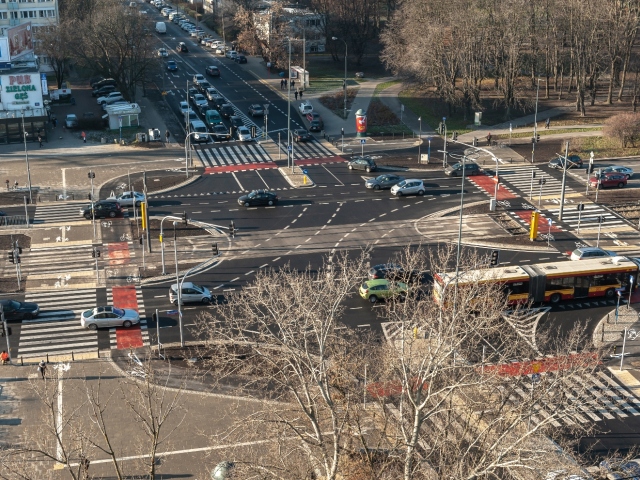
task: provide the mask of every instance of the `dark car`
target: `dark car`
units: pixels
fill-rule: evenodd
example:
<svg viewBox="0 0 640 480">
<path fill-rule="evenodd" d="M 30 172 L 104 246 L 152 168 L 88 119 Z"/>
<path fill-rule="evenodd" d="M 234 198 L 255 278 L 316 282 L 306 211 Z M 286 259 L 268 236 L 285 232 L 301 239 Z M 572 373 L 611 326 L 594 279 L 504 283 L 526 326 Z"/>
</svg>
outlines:
<svg viewBox="0 0 640 480">
<path fill-rule="evenodd" d="M 449 166 L 448 165 L 444 172 L 448 176 L 456 177 L 462 175 L 464 169 L 465 176 L 472 176 L 481 174 L 482 170 L 478 164 L 474 162 L 460 162 Z"/>
<path fill-rule="evenodd" d="M 567 168 L 582 168 L 583 164 L 582 159 L 577 155 L 569 155 L 567 158 L 568 162 L 567 163 Z M 564 157 L 558 156 L 549 162 L 549 167 L 556 169 L 564 169 Z"/>
<path fill-rule="evenodd" d="M 189 101 L 193 102 L 193 97 L 194 99 L 195 95 L 199 95 L 200 93 L 197 88 L 193 87 L 189 87 L 187 93 Z"/>
<path fill-rule="evenodd" d="M 109 93 L 116 91 L 116 86 L 114 85 L 105 85 L 101 87 L 92 91 L 92 96 L 94 97 L 98 97 L 103 96 Z"/>
<path fill-rule="evenodd" d="M 218 67 L 216 66 L 210 66 L 206 67 L 205 71 L 207 75 L 215 77 L 219 77 L 220 75 L 220 71 Z"/>
<path fill-rule="evenodd" d="M 230 104 L 225 103 L 220 106 L 219 113 L 225 118 L 229 118 L 234 115 L 234 111 L 232 105 Z"/>
<path fill-rule="evenodd" d="M 264 116 L 264 109 L 262 105 L 258 104 L 251 104 L 248 110 L 248 113 L 253 117 L 260 116 Z"/>
<path fill-rule="evenodd" d="M 271 206 L 277 204 L 278 198 L 276 194 L 272 192 L 263 190 L 255 190 L 246 195 L 239 197 L 238 202 L 239 205 L 248 207 L 254 205 L 267 205 Z"/>
<path fill-rule="evenodd" d="M 244 124 L 241 118 L 237 116 L 234 115 L 234 116 L 229 117 L 230 122 L 232 127 L 234 130 L 241 126 L 244 126 Z"/>
<path fill-rule="evenodd" d="M 0 300 L 0 305 L 2 305 L 5 318 L 7 321 L 18 320 L 28 320 L 37 317 L 39 313 L 39 308 L 38 304 L 29 302 L 21 302 L 9 299 Z"/>
<path fill-rule="evenodd" d="M 312 138 L 310 134 L 307 130 L 303 129 L 297 129 L 292 132 L 293 140 L 296 142 L 306 142 L 311 140 Z"/>
<path fill-rule="evenodd" d="M 177 71 L 178 70 L 177 63 L 173 60 L 169 60 L 167 63 L 167 70 L 173 72 Z"/>
<path fill-rule="evenodd" d="M 351 159 L 348 163 L 348 168 L 351 170 L 363 170 L 367 172 L 375 171 L 378 167 L 371 157 L 367 156 L 356 156 Z"/>
<path fill-rule="evenodd" d="M 323 130 L 324 126 L 323 121 L 321 120 L 311 120 L 309 130 L 319 132 Z"/>
<path fill-rule="evenodd" d="M 245 56 L 243 55 L 237 55 L 234 60 L 236 62 L 240 64 L 244 64 L 247 63 L 247 60 Z"/>
<path fill-rule="evenodd" d="M 311 122 L 311 121 L 316 120 L 322 120 L 321 116 L 319 113 L 311 111 L 312 112 L 307 113 L 306 116 L 307 120 Z"/>
<path fill-rule="evenodd" d="M 212 135 L 215 141 L 228 141 L 232 138 L 229 129 L 222 124 L 217 124 L 212 127 L 212 131 L 213 135 Z"/>
<path fill-rule="evenodd" d="M 387 263 L 389 264 L 381 264 L 373 266 L 368 273 L 368 277 L 370 280 L 379 279 L 387 279 L 407 283 L 411 283 L 422 280 L 423 273 L 418 270 L 406 270 L 398 264 Z"/>
<path fill-rule="evenodd" d="M 116 86 L 117 82 L 112 78 L 102 78 L 102 79 L 98 81 L 91 84 L 91 86 L 94 90 L 100 88 L 104 86 L 111 85 Z"/>
<path fill-rule="evenodd" d="M 371 189 L 377 190 L 384 189 L 389 189 L 403 180 L 404 180 L 404 177 L 398 175 L 392 174 L 384 174 L 377 177 L 366 180 L 365 184 L 366 188 Z"/>
<path fill-rule="evenodd" d="M 108 217 L 113 218 L 121 214 L 122 210 L 119 202 L 102 200 L 101 201 L 95 202 L 94 205 L 95 218 L 104 218 Z M 91 206 L 90 204 L 81 211 L 82 216 L 89 220 L 93 218 Z"/>
<path fill-rule="evenodd" d="M 186 53 L 188 52 L 188 48 L 187 45 L 183 42 L 181 42 L 177 45 L 176 50 L 181 53 Z"/>
<path fill-rule="evenodd" d="M 220 109 L 226 102 L 225 98 L 221 95 L 219 93 L 217 94 L 212 95 L 210 99 L 216 107 L 216 109 L 220 110 Z"/>
<path fill-rule="evenodd" d="M 201 93 L 206 94 L 207 89 L 212 87 L 210 83 L 207 81 L 200 81 L 197 86 L 197 87 Z"/>
</svg>

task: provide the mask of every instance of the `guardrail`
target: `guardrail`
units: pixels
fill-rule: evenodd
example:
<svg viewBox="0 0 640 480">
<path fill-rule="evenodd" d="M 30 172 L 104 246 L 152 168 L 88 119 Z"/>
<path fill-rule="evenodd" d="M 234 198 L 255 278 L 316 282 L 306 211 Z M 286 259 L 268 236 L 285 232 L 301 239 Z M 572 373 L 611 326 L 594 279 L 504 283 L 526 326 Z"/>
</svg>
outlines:
<svg viewBox="0 0 640 480">
<path fill-rule="evenodd" d="M 28 226 L 29 222 L 27 217 L 23 216 L 0 216 L 0 228 L 10 228 L 18 226 Z"/>
</svg>

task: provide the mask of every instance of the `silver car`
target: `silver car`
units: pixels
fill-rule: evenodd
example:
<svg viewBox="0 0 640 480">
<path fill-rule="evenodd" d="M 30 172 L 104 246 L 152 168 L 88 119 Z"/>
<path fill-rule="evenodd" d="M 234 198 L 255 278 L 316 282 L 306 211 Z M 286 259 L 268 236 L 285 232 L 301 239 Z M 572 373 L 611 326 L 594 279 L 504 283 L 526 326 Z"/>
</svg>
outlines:
<svg viewBox="0 0 640 480">
<path fill-rule="evenodd" d="M 132 207 L 134 202 L 135 197 L 135 203 L 138 207 L 142 201 L 143 203 L 145 200 L 144 194 L 137 192 L 132 192 L 128 191 L 124 192 L 117 196 L 107 198 L 107 200 L 112 200 L 116 201 L 123 207 Z"/>
<path fill-rule="evenodd" d="M 422 180 L 418 179 L 406 179 L 393 186 L 390 190 L 391 194 L 399 197 L 405 195 L 417 195 L 422 196 L 425 192 L 425 188 Z"/>
<path fill-rule="evenodd" d="M 94 308 L 83 312 L 81 316 L 81 325 L 86 328 L 93 330 L 105 327 L 123 327 L 128 328 L 140 322 L 140 318 L 137 311 L 130 309 L 122 309 L 111 306 L 103 306 Z"/>
<path fill-rule="evenodd" d="M 180 299 L 181 304 L 197 302 L 198 303 L 209 304 L 212 300 L 212 296 L 210 290 L 206 288 L 191 282 L 183 282 Z M 177 306 L 178 303 L 178 288 L 176 283 L 170 286 L 169 294 L 170 302 Z"/>
<path fill-rule="evenodd" d="M 628 167 L 620 166 L 610 166 L 612 167 L 608 167 L 601 170 L 601 173 L 620 173 L 625 175 L 627 179 L 630 179 L 633 175 L 634 173 L 632 169 Z"/>
</svg>

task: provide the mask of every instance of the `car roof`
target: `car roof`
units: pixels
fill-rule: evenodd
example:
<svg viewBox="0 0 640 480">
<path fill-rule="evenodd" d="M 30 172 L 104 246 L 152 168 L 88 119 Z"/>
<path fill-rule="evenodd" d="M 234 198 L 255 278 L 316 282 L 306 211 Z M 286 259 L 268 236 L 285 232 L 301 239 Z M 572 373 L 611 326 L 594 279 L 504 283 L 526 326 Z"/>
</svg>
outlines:
<svg viewBox="0 0 640 480">
<path fill-rule="evenodd" d="M 385 285 L 389 284 L 389 281 L 386 279 L 375 279 L 373 280 L 368 280 L 364 282 L 366 285 L 370 286 Z"/>
</svg>

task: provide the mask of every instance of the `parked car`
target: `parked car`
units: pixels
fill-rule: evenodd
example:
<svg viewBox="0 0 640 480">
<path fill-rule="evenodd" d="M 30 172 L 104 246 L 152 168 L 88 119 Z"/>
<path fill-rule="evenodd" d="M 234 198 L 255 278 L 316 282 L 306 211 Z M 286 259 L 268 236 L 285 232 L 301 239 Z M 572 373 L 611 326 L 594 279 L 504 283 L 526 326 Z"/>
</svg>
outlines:
<svg viewBox="0 0 640 480">
<path fill-rule="evenodd" d="M 472 176 L 481 174 L 481 170 L 479 165 L 473 162 L 465 162 L 463 163 L 457 163 L 449 166 L 445 169 L 444 173 L 449 176 L 453 177 L 462 176 L 463 170 L 464 167 L 464 176 Z"/>
<path fill-rule="evenodd" d="M 6 321 L 23 320 L 28 320 L 37 317 L 40 311 L 38 304 L 30 302 L 22 302 L 11 299 L 0 300 L 0 305 L 2 305 L 3 310 Z"/>
<path fill-rule="evenodd" d="M 220 71 L 218 67 L 216 66 L 207 66 L 205 70 L 206 74 L 213 77 L 219 77 L 220 75 Z"/>
<path fill-rule="evenodd" d="M 591 187 L 607 188 L 612 187 L 622 188 L 627 185 L 628 180 L 626 175 L 622 173 L 612 172 L 610 173 L 601 173 L 600 175 L 592 176 L 589 180 Z"/>
<path fill-rule="evenodd" d="M 116 86 L 117 82 L 112 78 L 100 78 L 102 79 L 96 81 L 91 84 L 91 86 L 94 90 L 100 88 L 104 86 L 111 85 Z"/>
<path fill-rule="evenodd" d="M 209 304 L 212 300 L 212 295 L 209 289 L 191 282 L 183 282 L 180 294 L 180 304 L 191 303 L 198 303 Z M 169 299 L 172 304 L 178 305 L 178 284 L 172 284 L 169 290 Z"/>
<path fill-rule="evenodd" d="M 375 171 L 377 168 L 375 161 L 371 157 L 367 156 L 356 156 L 351 159 L 348 163 L 348 170 L 363 170 L 367 172 Z"/>
<path fill-rule="evenodd" d="M 374 178 L 367 179 L 364 186 L 368 189 L 380 190 L 383 189 L 389 189 L 400 182 L 404 180 L 405 178 L 401 176 L 393 174 L 384 174 Z"/>
<path fill-rule="evenodd" d="M 301 114 L 305 116 L 313 111 L 313 107 L 307 100 L 299 105 L 299 110 Z"/>
<path fill-rule="evenodd" d="M 576 261 L 590 259 L 594 258 L 607 257 L 617 256 L 616 252 L 595 247 L 582 247 L 574 250 L 571 254 L 570 258 L 572 261 Z"/>
<path fill-rule="evenodd" d="M 132 207 L 135 200 L 135 205 L 139 206 L 141 202 L 144 202 L 145 198 L 143 193 L 127 191 L 113 197 L 108 197 L 107 200 L 113 201 L 119 203 L 121 207 Z"/>
<path fill-rule="evenodd" d="M 601 173 L 621 173 L 625 175 L 626 175 L 627 179 L 630 179 L 633 175 L 634 173 L 632 169 L 628 167 L 618 166 L 611 166 L 605 168 L 601 170 Z"/>
<path fill-rule="evenodd" d="M 391 194 L 399 197 L 405 195 L 413 195 L 415 194 L 420 196 L 424 195 L 425 189 L 424 185 L 422 180 L 418 179 L 405 179 L 394 186 L 390 190 Z"/>
<path fill-rule="evenodd" d="M 168 57 L 168 50 L 167 52 L 166 48 L 163 47 L 158 49 L 157 54 L 160 57 Z"/>
<path fill-rule="evenodd" d="M 78 119 L 76 115 L 74 114 L 67 114 L 65 120 L 65 127 L 68 129 L 78 128 Z"/>
<path fill-rule="evenodd" d="M 568 159 L 567 168 L 583 168 L 583 162 L 581 158 L 577 155 L 570 155 L 566 158 Z M 556 169 L 564 169 L 564 156 L 558 156 L 550 161 L 548 167 Z"/>
<path fill-rule="evenodd" d="M 192 82 L 197 85 L 200 81 L 205 81 L 205 77 L 201 74 L 195 74 L 192 79 Z"/>
<path fill-rule="evenodd" d="M 139 323 L 140 319 L 138 312 L 132 309 L 122 309 L 111 306 L 103 306 L 84 311 L 81 316 L 81 325 L 86 328 L 93 330 L 106 327 L 121 327 L 128 328 Z"/>
<path fill-rule="evenodd" d="M 187 45 L 183 42 L 181 42 L 177 45 L 176 50 L 181 53 L 186 53 L 188 52 L 188 48 Z"/>
<path fill-rule="evenodd" d="M 225 48 L 222 46 L 217 46 L 215 50 L 215 53 L 219 55 L 224 55 L 225 53 Z"/>
<path fill-rule="evenodd" d="M 229 141 L 231 138 L 231 134 L 224 124 L 215 124 L 212 129 L 213 137 L 215 141 Z"/>
<path fill-rule="evenodd" d="M 264 110 L 263 106 L 259 104 L 251 104 L 248 110 L 248 113 L 253 117 L 260 116 L 264 116 L 265 111 Z"/>
<path fill-rule="evenodd" d="M 238 204 L 246 207 L 256 205 L 266 205 L 271 206 L 276 204 L 278 200 L 277 195 L 273 192 L 262 190 L 255 190 L 247 194 L 242 196 L 238 198 Z"/>
<path fill-rule="evenodd" d="M 225 55 L 226 57 L 232 59 L 232 60 L 236 58 L 237 56 L 237 52 L 234 50 L 229 50 L 231 51 L 227 51 Z"/>
<path fill-rule="evenodd" d="M 237 55 L 234 60 L 236 62 L 240 64 L 244 64 L 247 63 L 247 60 L 245 56 L 243 55 Z"/>
<path fill-rule="evenodd" d="M 123 100 L 123 95 L 119 92 L 112 92 L 104 96 L 98 97 L 97 102 L 98 105 L 105 105 L 117 100 Z"/>
<path fill-rule="evenodd" d="M 243 142 L 252 140 L 252 138 L 250 130 L 245 126 L 239 126 L 237 130 L 237 136 L 239 141 Z"/>
<path fill-rule="evenodd" d="M 108 218 L 106 217 L 114 218 L 122 213 L 121 207 L 119 203 L 115 201 L 109 200 L 100 200 L 93 203 L 95 215 L 95 218 Z M 86 219 L 91 220 L 93 217 L 91 205 L 89 205 L 81 209 L 80 214 Z"/>
<path fill-rule="evenodd" d="M 366 281 L 360 286 L 359 293 L 362 298 L 367 300 L 371 303 L 375 303 L 380 300 L 396 298 L 405 299 L 407 294 L 408 289 L 406 284 L 399 282 L 392 284 L 388 279 L 379 279 L 375 280 L 370 280 Z"/>
<path fill-rule="evenodd" d="M 94 97 L 98 97 L 105 96 L 110 93 L 116 91 L 117 86 L 113 85 L 105 85 L 101 87 L 92 91 L 92 96 Z"/>
<path fill-rule="evenodd" d="M 234 115 L 234 111 L 232 105 L 226 103 L 221 105 L 219 111 L 221 115 L 225 118 L 229 118 Z"/>
<path fill-rule="evenodd" d="M 296 129 L 292 131 L 292 135 L 293 139 L 296 143 L 301 142 L 305 142 L 309 141 L 313 138 L 312 137 L 309 132 L 305 129 Z"/>
<path fill-rule="evenodd" d="M 177 63 L 173 60 L 169 60 L 167 63 L 167 70 L 171 72 L 174 72 L 178 70 Z"/>
</svg>

